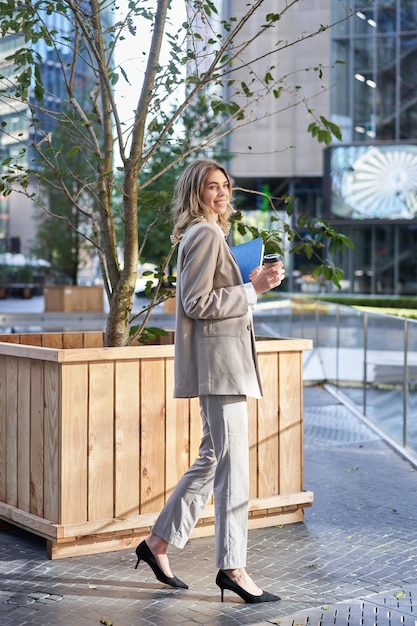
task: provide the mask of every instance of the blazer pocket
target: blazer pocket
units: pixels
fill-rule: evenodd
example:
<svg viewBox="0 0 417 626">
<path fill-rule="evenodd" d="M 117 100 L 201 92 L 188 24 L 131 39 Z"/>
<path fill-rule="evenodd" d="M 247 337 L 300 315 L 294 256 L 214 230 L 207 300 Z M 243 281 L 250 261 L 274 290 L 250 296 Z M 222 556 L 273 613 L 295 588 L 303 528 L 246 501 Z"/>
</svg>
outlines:
<svg viewBox="0 0 417 626">
<path fill-rule="evenodd" d="M 238 338 L 241 334 L 241 321 L 239 323 L 237 318 L 229 318 L 231 319 L 211 320 L 205 320 L 202 324 L 202 337 L 233 337 Z"/>
<path fill-rule="evenodd" d="M 224 337 L 224 341 L 220 341 L 212 336 L 199 339 L 199 374 L 200 382 L 207 381 L 213 386 L 212 392 L 216 392 L 216 389 L 221 388 L 226 384 L 230 389 L 230 393 L 235 393 L 235 388 L 246 382 L 248 373 L 253 371 L 253 364 L 251 359 L 248 360 L 249 346 L 245 345 L 240 337 Z"/>
</svg>

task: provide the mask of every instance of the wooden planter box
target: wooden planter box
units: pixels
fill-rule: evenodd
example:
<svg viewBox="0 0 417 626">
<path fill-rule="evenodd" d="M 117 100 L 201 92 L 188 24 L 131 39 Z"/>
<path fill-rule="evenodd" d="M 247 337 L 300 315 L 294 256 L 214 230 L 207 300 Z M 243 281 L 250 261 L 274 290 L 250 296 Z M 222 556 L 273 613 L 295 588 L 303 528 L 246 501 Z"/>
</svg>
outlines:
<svg viewBox="0 0 417 626">
<path fill-rule="evenodd" d="M 173 399 L 173 345 L 119 348 L 103 348 L 101 333 L 62 333 L 19 335 L 0 335 L 0 518 L 46 538 L 48 558 L 56 558 L 134 547 L 150 530 L 160 510 L 180 477 L 196 456 L 200 439 L 200 420 L 198 399 Z M 250 489 L 250 529 L 303 520 L 303 507 L 311 505 L 313 493 L 303 491 L 303 460 L 302 351 L 311 348 L 311 341 L 292 339 L 258 340 L 257 347 L 265 395 L 261 401 L 249 399 L 251 484 Z M 214 533 L 213 508 L 209 505 L 193 535 L 208 536 Z"/>
<path fill-rule="evenodd" d="M 47 285 L 44 289 L 44 306 L 45 312 L 55 311 L 72 312 L 102 312 L 104 307 L 104 290 L 102 286 L 58 285 Z"/>
</svg>

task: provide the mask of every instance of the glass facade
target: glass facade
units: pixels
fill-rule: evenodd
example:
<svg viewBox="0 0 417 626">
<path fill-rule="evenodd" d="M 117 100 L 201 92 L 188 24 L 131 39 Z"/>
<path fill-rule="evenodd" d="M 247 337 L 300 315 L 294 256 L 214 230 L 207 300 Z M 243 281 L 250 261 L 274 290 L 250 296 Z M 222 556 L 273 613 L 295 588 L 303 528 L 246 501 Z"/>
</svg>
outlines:
<svg viewBox="0 0 417 626">
<path fill-rule="evenodd" d="M 71 46 L 67 44 L 74 36 L 72 23 L 62 13 L 47 9 L 43 13 L 43 21 L 47 28 L 57 31 L 54 47 L 49 46 L 41 39 L 36 44 L 36 50 L 42 57 L 40 70 L 45 90 L 44 99 L 44 108 L 37 111 L 36 116 L 43 131 L 50 131 L 59 121 L 59 114 L 65 109 L 69 109 L 67 92 L 63 74 L 63 66 L 67 68 L 67 73 L 71 72 L 72 55 Z M 0 162 L 9 157 L 15 157 L 20 154 L 23 146 L 35 140 L 36 133 L 30 108 L 23 104 L 17 104 L 14 99 L 9 101 L 6 95 L 0 97 Z M 24 36 L 16 33 L 0 37 L 0 86 L 5 90 L 16 71 L 14 64 L 8 57 L 26 45 Z M 74 86 L 78 96 L 85 101 L 95 81 L 86 51 L 81 47 L 76 67 Z M 10 211 L 14 211 L 10 197 L 0 196 L 0 251 L 14 251 L 16 237 L 10 234 Z M 103 23 L 110 27 L 113 19 L 112 11 L 104 9 L 101 16 Z M 35 152 L 29 147 L 25 157 L 29 163 L 36 157 Z M 35 104 L 35 97 L 33 93 L 30 100 Z M 88 2 L 84 5 L 88 12 Z M 13 221 L 18 223 L 18 215 Z M 21 159 L 20 164 L 25 165 Z"/>
<path fill-rule="evenodd" d="M 362 0 L 351 1 L 352 17 L 342 22 L 332 30 L 332 64 L 335 68 L 332 82 L 337 87 L 331 90 L 331 105 L 332 117 L 342 126 L 344 142 L 379 140 L 408 140 L 416 137 L 417 107 L 416 85 L 417 81 L 417 3 L 413 0 L 376 0 L 364 9 Z M 340 2 L 336 0 L 333 4 L 332 20 L 336 21 L 342 17 Z"/>
<path fill-rule="evenodd" d="M 362 0 L 350 0 L 352 17 L 339 23 L 331 32 L 331 48 L 333 72 L 331 95 L 331 117 L 342 129 L 344 143 L 359 145 L 366 142 L 370 146 L 379 142 L 409 142 L 417 145 L 417 6 L 416 0 L 376 0 L 364 8 Z M 355 245 L 354 252 L 347 250 L 335 260 L 344 270 L 347 291 L 360 293 L 417 295 L 417 219 L 411 219 L 408 224 L 401 220 L 368 219 L 363 223 L 340 219 L 334 220 L 337 228 L 351 237 Z M 339 0 L 332 0 L 332 22 L 342 19 L 342 8 Z"/>
</svg>

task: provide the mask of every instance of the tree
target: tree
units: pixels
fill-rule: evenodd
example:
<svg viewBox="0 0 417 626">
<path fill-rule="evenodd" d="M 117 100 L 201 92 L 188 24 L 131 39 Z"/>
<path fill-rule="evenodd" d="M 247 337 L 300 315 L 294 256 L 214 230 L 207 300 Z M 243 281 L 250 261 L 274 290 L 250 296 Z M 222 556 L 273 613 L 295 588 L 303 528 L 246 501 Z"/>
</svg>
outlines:
<svg viewBox="0 0 417 626">
<path fill-rule="evenodd" d="M 149 262 L 160 265 L 167 253 L 167 245 L 172 229 L 170 208 L 175 184 L 185 166 L 195 158 L 207 156 L 207 147 L 200 147 L 211 133 L 215 130 L 216 120 L 210 111 L 206 103 L 199 102 L 195 104 L 191 103 L 184 112 L 181 118 L 181 124 L 183 131 L 183 138 L 180 145 L 161 143 L 152 157 L 141 170 L 139 174 L 139 185 L 145 185 L 148 179 L 154 180 L 139 197 L 138 215 L 139 239 L 144 244 L 141 255 Z M 219 162 L 225 163 L 230 159 L 230 155 L 224 150 L 221 140 L 210 147 L 210 156 Z M 157 175 L 162 170 L 167 172 L 162 176 Z M 157 142 L 157 135 L 152 139 Z M 189 156 L 182 157 L 185 152 Z"/>
<path fill-rule="evenodd" d="M 79 269 L 86 265 L 93 255 L 95 249 L 91 242 L 92 232 L 90 220 L 84 213 L 92 199 L 88 194 L 83 193 L 86 181 L 92 179 L 93 170 L 91 162 L 85 160 L 82 153 L 79 149 L 80 145 L 87 145 L 86 138 L 79 131 L 75 137 L 71 132 L 75 122 L 72 111 L 68 110 L 64 114 L 71 120 L 71 124 L 60 124 L 54 129 L 45 151 L 45 155 L 54 158 L 63 183 L 67 189 L 71 189 L 71 196 L 62 193 L 60 186 L 55 184 L 54 172 L 46 164 L 42 164 L 38 174 L 41 180 L 41 188 L 40 193 L 44 203 L 44 210 L 37 215 L 37 229 L 31 253 L 45 259 L 50 263 L 50 273 L 59 277 L 61 282 L 77 285 Z M 73 196 L 85 204 L 83 212 L 74 207 Z"/>
<path fill-rule="evenodd" d="M 138 239 L 138 203 L 154 182 L 198 150 L 206 150 L 235 129 L 256 120 L 257 105 L 261 102 L 271 102 L 266 115 L 270 115 L 275 102 L 286 94 L 285 82 L 269 59 L 297 42 L 277 41 L 273 49 L 264 50 L 265 66 L 261 74 L 250 67 L 258 58 L 247 59 L 254 42 L 263 38 L 300 0 L 286 1 L 280 9 L 269 10 L 271 2 L 258 0 L 248 4 L 242 17 L 221 19 L 213 0 L 190 0 L 186 2 L 187 18 L 179 28 L 169 23 L 175 9 L 168 0 L 129 0 L 125 12 L 121 14 L 114 4 L 96 0 L 83 1 L 75 0 L 0 0 L 0 29 L 3 36 L 20 33 L 25 42 L 12 55 L 16 73 L 1 80 L 3 97 L 10 105 L 27 105 L 33 130 L 29 138 L 21 137 L 21 153 L 3 159 L 2 191 L 27 193 L 43 207 L 46 200 L 29 185 L 33 176 L 43 185 L 48 170 L 48 181 L 66 196 L 76 211 L 89 219 L 93 233 L 91 239 L 97 250 L 109 306 L 105 345 L 124 346 L 131 342 L 129 329 L 139 254 L 145 241 Z M 138 86 L 131 121 L 123 120 L 114 92 L 118 85 L 133 82 L 123 66 L 114 61 L 117 48 L 121 40 L 132 37 L 136 48 L 150 30 L 149 42 L 136 56 L 144 59 L 143 82 Z M 81 133 L 81 140 L 66 157 L 78 152 L 93 167 L 80 188 L 69 185 L 60 162 L 61 146 L 56 147 L 52 139 L 54 131 L 45 130 L 44 117 L 51 119 L 50 128 L 66 127 L 73 137 Z M 47 91 L 41 70 L 43 61 L 42 50 L 52 51 L 66 90 L 62 98 L 72 111 L 71 117 L 48 106 Z M 296 242 L 311 253 L 329 236 L 334 248 L 348 241 L 321 222 L 312 225 L 316 235 L 309 241 Z M 202 106 L 210 111 L 210 127 L 203 132 L 199 123 L 185 134 L 182 119 L 191 106 Z M 309 109 L 313 119 L 308 130 L 321 141 L 330 142 L 332 133 L 340 137 L 338 127 Z M 156 172 L 151 168 L 147 177 L 141 176 L 162 145 L 171 147 L 173 158 Z M 77 78 L 81 68 L 87 68 L 92 82 L 88 105 L 78 97 Z M 121 172 L 121 209 L 115 203 L 115 174 Z M 323 272 L 337 283 L 341 272 L 326 262 Z M 307 102 L 297 95 L 287 93 L 284 108 Z M 316 36 L 327 27 L 318 25 L 299 39 Z M 120 260 L 116 233 L 122 231 L 123 251 Z M 285 237 L 294 238 L 296 233 L 286 226 Z M 165 257 L 168 264 L 173 254 L 172 248 Z M 239 59 L 244 51 L 244 68 Z M 290 202 L 283 201 L 290 212 Z M 320 79 L 321 68 L 315 68 Z M 243 69 L 247 79 L 241 80 Z M 3 126 L 3 132 L 12 132 Z"/>
</svg>

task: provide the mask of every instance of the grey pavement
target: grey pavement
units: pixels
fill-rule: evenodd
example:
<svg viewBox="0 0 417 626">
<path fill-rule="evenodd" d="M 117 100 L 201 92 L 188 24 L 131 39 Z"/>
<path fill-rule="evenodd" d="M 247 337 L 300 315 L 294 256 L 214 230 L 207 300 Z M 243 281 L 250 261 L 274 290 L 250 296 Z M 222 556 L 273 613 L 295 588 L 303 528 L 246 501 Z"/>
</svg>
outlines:
<svg viewBox="0 0 417 626">
<path fill-rule="evenodd" d="M 54 561 L 47 560 L 45 540 L 12 527 L 0 531 L 0 626 L 94 626 L 107 621 L 114 626 L 196 624 L 232 626 L 278 624 L 282 626 L 306 625 L 417 626 L 417 608 L 414 604 L 417 592 L 417 470 L 390 447 L 336 396 L 319 386 L 312 386 L 317 366 L 313 353 L 305 363 L 305 442 L 305 488 L 315 493 L 313 505 L 305 511 L 305 522 L 249 531 L 248 570 L 261 587 L 282 596 L 281 602 L 248 606 L 230 592 L 225 591 L 225 603 L 220 603 L 220 593 L 215 584 L 214 538 L 192 539 L 183 551 L 171 550 L 171 562 L 174 573 L 190 585 L 190 590 L 175 590 L 158 583 L 144 562 L 136 571 L 134 549 Z M 43 314 L 43 297 L 26 301 L 12 300 L 0 301 L 0 332 L 10 332 L 10 325 L 18 331 L 104 329 L 105 314 Z M 162 307 L 156 314 L 164 326 L 172 318 L 163 315 Z M 142 306 L 138 298 L 135 307 Z"/>
<path fill-rule="evenodd" d="M 183 551 L 173 549 L 170 554 L 173 572 L 190 585 L 189 590 L 174 590 L 157 582 L 144 562 L 135 570 L 134 549 L 51 561 L 46 558 L 44 539 L 13 528 L 0 532 L 0 626 L 98 626 L 103 618 L 114 626 L 196 624 L 232 626 L 278 624 L 282 626 L 344 624 L 363 626 L 401 625 L 416 626 L 416 610 L 413 601 L 417 594 L 417 469 L 401 457 L 333 396 L 321 387 L 305 387 L 305 488 L 315 492 L 313 507 L 306 510 L 303 523 L 249 531 L 248 571 L 265 590 L 278 593 L 283 599 L 278 603 L 250 605 L 243 603 L 236 595 L 226 591 L 224 604 L 220 602 L 220 593 L 215 584 L 214 538 L 191 539 Z"/>
</svg>

